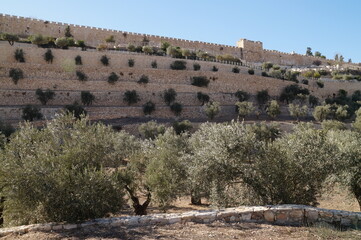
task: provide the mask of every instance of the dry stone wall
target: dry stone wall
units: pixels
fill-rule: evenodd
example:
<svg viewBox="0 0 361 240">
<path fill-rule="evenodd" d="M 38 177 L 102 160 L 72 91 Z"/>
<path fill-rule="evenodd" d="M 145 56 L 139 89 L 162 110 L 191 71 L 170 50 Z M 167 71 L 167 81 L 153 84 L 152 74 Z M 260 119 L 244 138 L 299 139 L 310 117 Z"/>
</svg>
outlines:
<svg viewBox="0 0 361 240">
<path fill-rule="evenodd" d="M 315 60 L 319 60 L 324 63 L 331 60 L 325 60 L 321 58 L 307 56 L 299 54 L 290 54 L 277 51 L 263 49 L 263 44 L 259 41 L 252 41 L 245 39 L 240 39 L 235 46 L 224 45 L 205 42 L 195 41 L 144 34 L 135 33 L 99 28 L 54 22 L 36 19 L 0 14 L 0 32 L 7 32 L 17 34 L 21 36 L 26 36 L 36 34 L 41 34 L 46 36 L 59 37 L 63 37 L 65 33 L 65 29 L 69 26 L 72 34 L 76 40 L 85 40 L 86 44 L 92 46 L 96 46 L 100 44 L 104 44 L 107 37 L 114 35 L 115 43 L 108 44 L 109 47 L 117 46 L 126 47 L 129 43 L 138 46 L 149 45 L 155 47 L 160 47 L 162 42 L 169 42 L 171 45 L 196 51 L 199 50 L 205 51 L 213 55 L 230 54 L 249 62 L 264 62 L 268 61 L 276 64 L 287 65 L 311 65 Z"/>
<path fill-rule="evenodd" d="M 23 234 L 29 232 L 40 231 L 44 232 L 68 230 L 80 229 L 84 229 L 95 226 L 107 227 L 128 226 L 137 227 L 153 225 L 168 225 L 178 223 L 184 224 L 190 222 L 207 224 L 216 221 L 220 221 L 233 223 L 240 222 L 246 222 L 265 223 L 282 225 L 301 226 L 311 226 L 318 223 L 325 223 L 339 227 L 361 229 L 361 212 L 352 212 L 324 209 L 300 205 L 277 205 L 275 206 L 261 206 L 230 208 L 218 210 L 200 211 L 196 211 L 174 214 L 154 214 L 146 216 L 132 216 L 97 219 L 77 224 L 59 223 L 55 223 L 37 224 L 0 229 L 0 236 L 5 236 L 11 234 Z"/>
</svg>

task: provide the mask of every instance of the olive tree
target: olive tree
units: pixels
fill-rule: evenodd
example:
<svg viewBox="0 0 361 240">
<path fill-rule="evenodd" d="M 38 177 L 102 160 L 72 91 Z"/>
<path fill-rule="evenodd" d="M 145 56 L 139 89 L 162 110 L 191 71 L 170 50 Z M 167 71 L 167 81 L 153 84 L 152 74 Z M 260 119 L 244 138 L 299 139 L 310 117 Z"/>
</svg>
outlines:
<svg viewBox="0 0 361 240">
<path fill-rule="evenodd" d="M 213 205 L 224 206 L 228 206 L 234 204 L 230 197 L 230 193 L 229 189 L 236 185 L 239 181 L 243 163 L 247 165 L 258 151 L 260 142 L 256 140 L 256 136 L 245 128 L 243 124 L 232 121 L 231 124 L 227 124 L 203 123 L 200 127 L 190 138 L 190 143 L 191 153 L 184 156 L 187 160 L 187 168 L 193 203 L 200 203 L 200 197 L 205 196 L 210 198 Z"/>
<path fill-rule="evenodd" d="M 208 103 L 204 105 L 204 111 L 207 117 L 211 120 L 213 120 L 216 115 L 220 112 L 221 108 L 219 102 L 208 102 Z"/>
<path fill-rule="evenodd" d="M 13 43 L 19 40 L 19 37 L 16 35 L 7 33 L 3 33 L 1 36 L 2 39 L 8 41 L 11 46 L 12 46 L 15 44 Z"/>
<path fill-rule="evenodd" d="M 333 141 L 341 155 L 342 156 L 338 163 L 337 167 L 338 171 L 338 181 L 344 186 L 354 195 L 358 202 L 361 210 L 361 151 L 360 147 L 361 141 L 361 136 L 359 132 L 353 132 L 346 130 L 341 131 L 329 131 L 328 134 L 330 141 Z"/>
<path fill-rule="evenodd" d="M 307 105 L 304 105 L 302 106 L 298 104 L 289 104 L 288 109 L 291 116 L 296 118 L 297 120 L 298 121 L 300 117 L 302 117 L 307 116 L 308 112 L 308 108 Z"/>
<path fill-rule="evenodd" d="M 317 198 L 320 194 L 324 183 L 329 176 L 335 172 L 335 164 L 340 158 L 340 154 L 336 149 L 335 144 L 329 141 L 325 132 L 321 130 L 316 130 L 309 126 L 305 125 L 299 125 L 293 132 L 275 140 L 272 143 L 264 144 L 263 149 L 250 164 L 249 168 L 242 172 L 242 180 L 254 191 L 259 198 L 262 204 L 294 204 L 317 205 Z"/>
<path fill-rule="evenodd" d="M 44 128 L 39 129 L 29 124 L 23 125 L 14 135 L 6 146 L 3 153 L 0 157 L 0 183 L 1 195 L 5 197 L 4 208 L 4 222 L 5 226 L 26 224 L 42 222 L 65 221 L 73 222 L 86 219 L 102 217 L 109 213 L 119 212 L 123 204 L 123 184 L 116 179 L 116 171 L 110 171 L 111 168 L 119 168 L 123 159 L 137 148 L 136 140 L 131 136 L 123 132 L 116 133 L 111 128 L 100 123 L 92 124 L 85 118 L 77 120 L 71 115 L 60 115 L 55 119 L 48 122 Z"/>
<path fill-rule="evenodd" d="M 155 121 L 149 121 L 146 123 L 141 124 L 138 128 L 139 133 L 146 139 L 154 139 L 159 135 L 164 134 L 164 133 L 166 129 L 164 125 L 163 124 L 159 124 Z"/>
<path fill-rule="evenodd" d="M 281 114 L 280 107 L 276 100 L 272 100 L 272 102 L 271 100 L 267 109 L 267 114 L 273 119 L 274 119 L 279 115 Z"/>
<path fill-rule="evenodd" d="M 315 119 L 316 120 L 321 122 L 322 121 L 329 118 L 330 114 L 332 113 L 331 106 L 332 105 L 325 105 L 323 106 L 316 106 L 314 110 L 313 115 Z"/>
<path fill-rule="evenodd" d="M 119 177 L 125 184 L 125 188 L 132 202 L 135 215 L 146 215 L 148 206 L 152 200 L 161 207 L 166 207 L 179 196 L 183 195 L 186 189 L 186 165 L 180 160 L 187 150 L 187 135 L 178 135 L 169 127 L 163 135 L 159 135 L 153 140 L 146 140 L 142 142 L 140 150 L 130 158 L 126 168 L 120 172 Z M 141 198 L 145 199 L 141 204 Z"/>
<path fill-rule="evenodd" d="M 238 115 L 243 119 L 247 116 L 251 114 L 255 109 L 252 102 L 238 102 L 235 104 L 238 110 Z"/>
</svg>

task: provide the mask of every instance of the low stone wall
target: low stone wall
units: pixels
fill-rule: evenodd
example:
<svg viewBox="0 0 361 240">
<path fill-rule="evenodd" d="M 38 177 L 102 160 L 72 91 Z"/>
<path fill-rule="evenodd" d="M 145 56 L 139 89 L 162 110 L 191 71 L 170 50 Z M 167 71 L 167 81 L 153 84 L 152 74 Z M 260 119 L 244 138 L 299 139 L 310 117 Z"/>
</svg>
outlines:
<svg viewBox="0 0 361 240">
<path fill-rule="evenodd" d="M 324 209 L 301 205 L 277 205 L 275 206 L 263 206 L 247 207 L 229 208 L 220 210 L 198 211 L 194 211 L 177 214 L 156 214 L 145 216 L 133 216 L 97 219 L 77 224 L 59 223 L 52 223 L 28 225 L 9 228 L 4 228 L 0 229 L 0 236 L 4 236 L 9 234 L 16 233 L 20 234 L 35 231 L 42 231 L 46 232 L 53 231 L 80 229 L 95 226 L 101 226 L 103 227 L 110 226 L 114 227 L 119 226 L 130 226 L 135 227 L 149 225 L 167 225 L 177 223 L 193 222 L 207 224 L 215 221 L 236 222 L 247 222 L 266 223 L 284 225 L 307 226 L 311 226 L 316 223 L 326 223 L 341 227 L 352 228 L 361 228 L 361 212 L 351 212 L 345 211 Z"/>
</svg>

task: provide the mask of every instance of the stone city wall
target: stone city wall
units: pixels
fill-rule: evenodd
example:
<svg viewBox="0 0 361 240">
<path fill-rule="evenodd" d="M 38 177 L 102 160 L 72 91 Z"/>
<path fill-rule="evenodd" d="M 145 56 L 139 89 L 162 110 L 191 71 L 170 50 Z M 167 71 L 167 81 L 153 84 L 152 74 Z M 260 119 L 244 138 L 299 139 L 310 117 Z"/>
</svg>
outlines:
<svg viewBox="0 0 361 240">
<path fill-rule="evenodd" d="M 40 34 L 57 38 L 58 37 L 64 37 L 65 29 L 69 26 L 72 34 L 76 40 L 84 40 L 87 45 L 92 46 L 97 46 L 105 43 L 105 39 L 113 34 L 115 41 L 111 46 L 117 46 L 119 45 L 124 47 L 130 44 L 137 46 L 149 45 L 155 47 L 160 47 L 162 42 L 169 42 L 171 45 L 196 51 L 197 50 L 202 50 L 214 55 L 223 54 L 230 54 L 240 57 L 241 50 L 238 47 L 226 45 L 210 43 L 198 41 L 193 41 L 175 38 L 144 34 L 135 33 L 115 30 L 70 24 L 40 20 L 36 19 L 20 17 L 2 14 L 0 17 L 0 32 L 7 32 L 22 35 L 29 35 Z"/>
<path fill-rule="evenodd" d="M 96 226 L 105 227 L 114 227 L 125 226 L 138 227 L 156 225 L 168 225 L 177 223 L 184 224 L 188 222 L 192 222 L 205 224 L 217 221 L 232 223 L 243 222 L 268 223 L 272 224 L 298 226 L 311 226 L 318 223 L 324 223 L 339 227 L 361 229 L 361 213 L 335 210 L 324 209 L 301 205 L 277 205 L 275 206 L 264 206 L 246 207 L 230 208 L 218 210 L 200 211 L 194 211 L 182 213 L 164 214 L 154 214 L 146 216 L 131 216 L 119 217 L 96 219 L 81 223 L 76 224 L 66 223 L 50 223 L 29 225 L 0 229 L 0 236 L 5 236 L 11 234 L 23 234 L 29 232 L 40 231 L 44 232 L 68 230 L 83 229 Z"/>
<path fill-rule="evenodd" d="M 46 36 L 59 37 L 63 37 L 67 26 L 69 26 L 72 34 L 76 40 L 84 40 L 88 46 L 97 46 L 105 43 L 106 38 L 113 35 L 116 43 L 109 43 L 108 46 L 111 47 L 116 46 L 125 47 L 129 44 L 139 46 L 147 45 L 155 47 L 160 47 L 162 42 L 169 42 L 171 45 L 196 51 L 199 50 L 205 51 L 213 55 L 231 54 L 249 62 L 265 62 L 267 61 L 282 65 L 311 65 L 315 60 L 319 60 L 324 63 L 331 60 L 327 60 L 317 57 L 312 57 L 299 54 L 291 54 L 270 50 L 263 49 L 263 44 L 259 41 L 252 41 L 245 39 L 241 39 L 237 42 L 237 46 L 232 46 L 205 42 L 197 41 L 193 41 L 175 38 L 135 33 L 92 27 L 61 23 L 29 18 L 0 14 L 0 32 L 7 32 L 17 34 L 21 36 L 26 36 L 36 34 L 41 34 Z"/>
</svg>

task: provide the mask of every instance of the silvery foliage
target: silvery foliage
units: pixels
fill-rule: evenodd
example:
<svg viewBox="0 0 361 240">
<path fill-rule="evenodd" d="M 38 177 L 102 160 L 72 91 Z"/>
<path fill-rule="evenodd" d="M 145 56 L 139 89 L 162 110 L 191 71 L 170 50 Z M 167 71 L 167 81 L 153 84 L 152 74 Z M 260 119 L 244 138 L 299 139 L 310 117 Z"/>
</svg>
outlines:
<svg viewBox="0 0 361 240">
<path fill-rule="evenodd" d="M 240 180 L 240 175 L 249 168 L 254 158 L 262 146 L 262 143 L 256 140 L 255 134 L 247 130 L 243 124 L 238 122 L 233 121 L 229 124 L 219 124 L 205 123 L 201 125 L 199 130 L 192 135 L 189 141 L 192 153 L 184 157 L 188 160 L 187 171 L 189 175 L 189 183 L 192 191 L 201 192 L 210 197 L 213 205 L 228 205 L 227 198 L 227 194 L 226 190 L 236 182 Z"/>
</svg>

